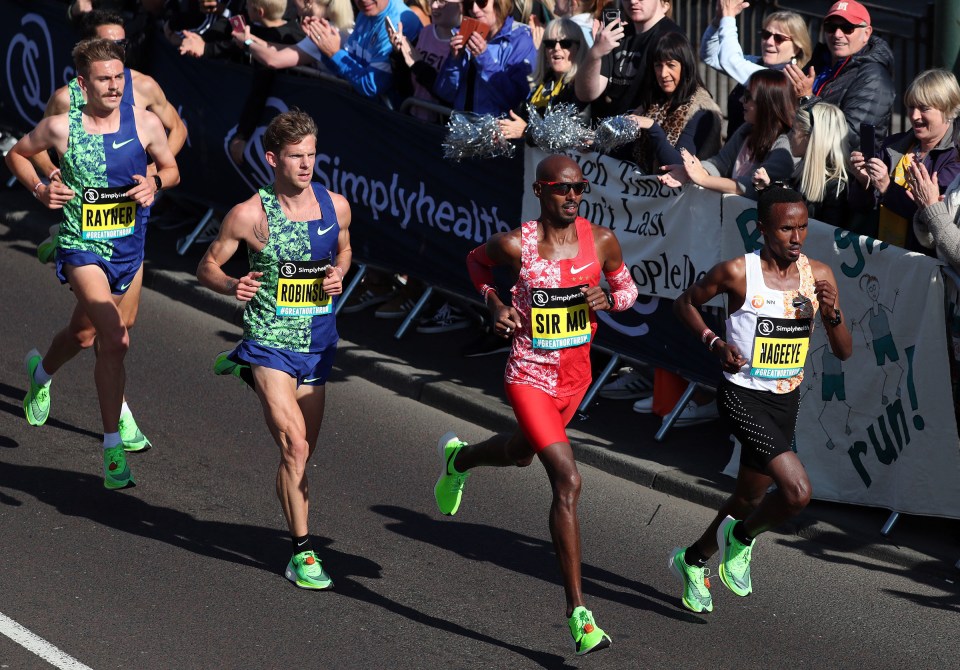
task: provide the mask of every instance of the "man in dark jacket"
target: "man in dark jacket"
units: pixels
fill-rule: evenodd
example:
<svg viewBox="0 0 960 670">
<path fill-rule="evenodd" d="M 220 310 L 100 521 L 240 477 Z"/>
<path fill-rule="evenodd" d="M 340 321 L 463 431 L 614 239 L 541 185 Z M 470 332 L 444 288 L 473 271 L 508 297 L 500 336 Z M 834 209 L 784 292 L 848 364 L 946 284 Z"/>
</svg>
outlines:
<svg viewBox="0 0 960 670">
<path fill-rule="evenodd" d="M 890 124 L 892 108 L 896 94 L 892 77 L 893 54 L 889 46 L 883 39 L 873 36 L 869 13 L 863 5 L 853 0 L 842 0 L 833 4 L 824 19 L 823 30 L 825 43 L 817 46 L 806 73 L 795 65 L 788 65 L 785 70 L 802 102 L 809 104 L 817 100 L 835 104 L 844 112 L 849 128 L 848 140 L 851 148 L 860 147 L 860 123 L 875 125 L 878 144 L 886 135 Z"/>
</svg>

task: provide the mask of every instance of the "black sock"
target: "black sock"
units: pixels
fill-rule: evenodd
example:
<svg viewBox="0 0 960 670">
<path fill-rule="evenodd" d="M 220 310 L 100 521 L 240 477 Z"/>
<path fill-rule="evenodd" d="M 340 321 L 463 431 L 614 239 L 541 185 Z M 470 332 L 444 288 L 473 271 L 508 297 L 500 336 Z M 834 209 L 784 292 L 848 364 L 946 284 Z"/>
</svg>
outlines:
<svg viewBox="0 0 960 670">
<path fill-rule="evenodd" d="M 300 537 L 292 537 L 293 547 L 293 553 L 296 554 L 306 551 L 312 551 L 312 546 L 308 535 Z"/>
<path fill-rule="evenodd" d="M 745 525 L 743 521 L 738 521 L 733 527 L 731 533 L 736 540 L 742 544 L 749 545 L 752 543 L 754 538 L 747 535 L 745 529 Z"/>
<path fill-rule="evenodd" d="M 696 548 L 696 545 L 692 545 L 685 550 L 683 557 L 684 562 L 689 566 L 694 567 L 704 567 L 708 557 L 704 556 L 702 552 Z"/>
</svg>

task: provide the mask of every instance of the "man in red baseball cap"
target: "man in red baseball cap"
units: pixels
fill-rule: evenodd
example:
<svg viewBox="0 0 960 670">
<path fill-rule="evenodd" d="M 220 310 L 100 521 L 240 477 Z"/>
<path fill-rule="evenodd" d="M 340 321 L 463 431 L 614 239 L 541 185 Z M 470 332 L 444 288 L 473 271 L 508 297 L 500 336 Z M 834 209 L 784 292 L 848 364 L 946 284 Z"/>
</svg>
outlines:
<svg viewBox="0 0 960 670">
<path fill-rule="evenodd" d="M 809 105 L 819 100 L 837 105 L 844 112 L 848 125 L 848 140 L 852 149 L 860 146 L 860 123 L 875 125 L 878 143 L 887 135 L 895 94 L 892 76 L 893 54 L 888 44 L 881 38 L 874 36 L 869 12 L 862 4 L 853 0 L 840 0 L 830 7 L 823 21 L 823 43 L 817 46 L 811 60 L 803 70 L 798 65 L 788 65 L 785 70 L 802 102 Z"/>
</svg>

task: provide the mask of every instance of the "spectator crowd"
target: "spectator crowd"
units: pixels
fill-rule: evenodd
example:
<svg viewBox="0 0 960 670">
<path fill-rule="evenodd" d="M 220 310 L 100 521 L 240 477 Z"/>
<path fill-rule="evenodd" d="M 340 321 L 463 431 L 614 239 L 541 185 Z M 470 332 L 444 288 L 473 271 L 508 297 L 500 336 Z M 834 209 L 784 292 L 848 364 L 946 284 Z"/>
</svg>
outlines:
<svg viewBox="0 0 960 670">
<path fill-rule="evenodd" d="M 960 87 L 950 70 L 932 69 L 917 73 L 905 91 L 897 91 L 893 77 L 894 51 L 874 30 L 869 10 L 856 0 L 840 0 L 814 21 L 790 11 L 774 11 L 763 17 L 757 54 L 745 54 L 737 23 L 749 2 L 717 0 L 714 17 L 701 35 L 686 34 L 674 20 L 671 0 L 352 0 L 79 0 L 68 3 L 67 12 L 82 33 L 92 34 L 91 26 L 124 22 L 128 59 L 149 74 L 142 47 L 153 36 L 170 41 L 184 58 L 216 58 L 251 64 L 254 74 L 229 152 L 235 162 L 245 161 L 246 142 L 259 123 L 278 68 L 308 67 L 341 79 L 359 95 L 428 123 L 443 123 L 450 110 L 495 116 L 504 137 L 521 143 L 526 138 L 531 114 L 544 114 L 557 104 L 573 104 L 586 124 L 621 115 L 637 125 L 636 139 L 615 152 L 668 186 L 679 187 L 691 182 L 703 188 L 754 198 L 772 183 L 787 183 L 803 195 L 812 218 L 938 258 L 960 271 L 960 157 L 957 146 Z M 625 370 L 600 395 L 636 399 L 635 411 L 666 413 L 685 384 L 658 372 L 656 384 L 641 370 Z M 345 313 L 376 306 L 379 318 L 406 316 L 422 287 L 403 276 L 371 276 Z M 466 304 L 443 303 L 419 325 L 423 333 L 466 328 L 481 320 Z M 735 85 L 724 105 L 727 119 L 701 79 L 701 63 L 731 78 Z M 698 397 L 679 419 L 680 426 L 716 416 L 709 397 Z M 507 350 L 502 340 L 485 336 L 469 346 L 468 356 Z M 894 114 L 903 113 L 911 126 L 906 132 L 890 133 Z M 656 401 L 653 386 L 673 389 Z"/>
</svg>

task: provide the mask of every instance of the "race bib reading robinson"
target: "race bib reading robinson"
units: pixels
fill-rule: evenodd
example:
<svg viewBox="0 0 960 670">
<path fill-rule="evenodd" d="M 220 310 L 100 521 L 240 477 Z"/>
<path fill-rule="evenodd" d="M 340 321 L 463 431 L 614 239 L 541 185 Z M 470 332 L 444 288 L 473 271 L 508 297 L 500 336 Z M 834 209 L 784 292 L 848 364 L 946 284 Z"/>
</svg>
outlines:
<svg viewBox="0 0 960 670">
<path fill-rule="evenodd" d="M 276 314 L 280 316 L 312 316 L 328 314 L 332 312 L 332 298 L 322 290 L 322 283 L 326 275 L 326 268 L 329 264 L 329 259 L 317 261 L 281 261 L 279 266 L 276 307 Z"/>
<path fill-rule="evenodd" d="M 553 350 L 578 346 L 590 342 L 591 326 L 586 298 L 578 286 L 569 288 L 534 289 L 532 293 L 532 308 L 531 312 L 532 332 L 532 348 Z"/>
<path fill-rule="evenodd" d="M 803 370 L 808 349 L 812 322 L 808 319 L 788 319 L 759 316 L 757 321 L 750 372 L 752 376 L 769 379 L 781 379 L 796 376 Z"/>
<path fill-rule="evenodd" d="M 81 237 L 86 240 L 99 239 L 113 239 L 127 236 L 133 234 L 136 221 L 136 202 L 125 194 L 132 186 L 103 188 L 97 187 L 85 187 L 82 191 L 81 220 Z"/>
</svg>

